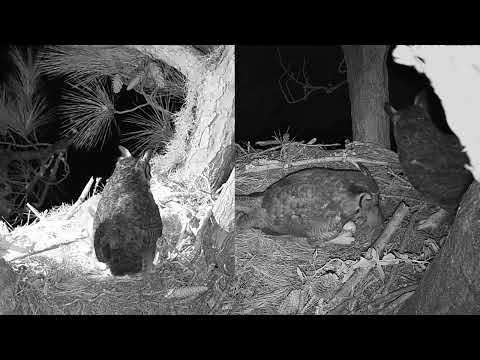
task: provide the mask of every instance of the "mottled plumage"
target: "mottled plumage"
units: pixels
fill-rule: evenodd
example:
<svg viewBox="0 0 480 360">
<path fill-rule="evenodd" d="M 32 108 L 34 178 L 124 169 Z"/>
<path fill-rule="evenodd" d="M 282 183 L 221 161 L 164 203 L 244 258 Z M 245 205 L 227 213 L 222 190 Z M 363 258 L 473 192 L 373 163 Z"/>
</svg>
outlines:
<svg viewBox="0 0 480 360">
<path fill-rule="evenodd" d="M 290 174 L 269 186 L 264 192 L 242 196 L 236 196 L 236 201 L 246 201 L 250 211 L 237 221 L 238 228 L 249 227 L 258 228 L 269 234 L 288 234 L 313 239 L 319 241 L 326 241 L 336 236 L 345 224 L 359 216 L 364 216 L 370 226 L 374 227 L 381 224 L 383 220 L 378 204 L 378 186 L 373 178 L 359 171 L 349 170 L 338 170 L 322 168 L 312 168 L 301 170 Z"/>
<path fill-rule="evenodd" d="M 391 118 L 394 128 L 394 134 L 401 167 L 414 188 L 430 202 L 439 206 L 451 214 L 455 213 L 463 195 L 473 179 L 471 173 L 465 169 L 465 164 L 469 163 L 467 155 L 462 151 L 462 147 L 457 137 L 452 134 L 447 134 L 439 130 L 432 121 L 429 113 L 425 91 L 416 96 L 414 105 L 399 111 L 387 104 L 385 109 Z"/>
<path fill-rule="evenodd" d="M 147 153 L 138 160 L 132 157 L 126 148 L 120 147 L 123 156 L 117 162 L 114 172 L 106 184 L 97 208 L 93 226 L 94 232 L 94 243 L 95 253 L 98 260 L 107 264 L 113 275 L 122 275 L 139 273 L 144 270 L 151 270 L 156 248 L 157 239 L 162 235 L 162 222 L 159 210 L 150 191 L 150 167 L 148 163 L 151 153 Z"/>
</svg>

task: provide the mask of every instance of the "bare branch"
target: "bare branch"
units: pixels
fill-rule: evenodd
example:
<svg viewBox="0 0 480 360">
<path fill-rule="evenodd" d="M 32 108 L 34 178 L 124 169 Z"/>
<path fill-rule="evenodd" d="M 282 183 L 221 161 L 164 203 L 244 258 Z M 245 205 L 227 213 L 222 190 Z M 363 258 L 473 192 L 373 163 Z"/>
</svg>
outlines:
<svg viewBox="0 0 480 360">
<path fill-rule="evenodd" d="M 94 180 L 93 176 L 92 176 L 87 183 L 82 192 L 80 196 L 68 212 L 64 217 L 65 221 L 71 218 L 75 212 L 84 201 L 86 198 L 92 186 Z"/>
<path fill-rule="evenodd" d="M 300 77 L 300 73 L 296 76 L 285 66 L 279 48 L 276 49 L 279 57 L 279 62 L 283 72 L 278 81 L 280 89 L 286 102 L 290 104 L 301 102 L 307 100 L 308 96 L 314 92 L 319 90 L 324 91 L 327 95 L 338 89 L 347 83 L 346 79 L 341 81 L 337 84 L 325 86 L 321 85 L 312 85 L 306 70 L 306 61 L 305 57 L 304 60 L 301 72 L 302 74 L 302 78 Z M 299 97 L 294 97 L 290 88 L 289 82 L 292 82 L 303 89 L 303 96 Z M 346 73 L 345 62 L 344 58 L 338 67 L 338 72 L 342 74 Z"/>
<path fill-rule="evenodd" d="M 150 105 L 149 103 L 145 103 L 140 105 L 139 105 L 131 109 L 121 111 L 115 110 L 114 113 L 117 114 L 124 114 L 136 111 L 137 110 L 146 106 Z"/>
</svg>

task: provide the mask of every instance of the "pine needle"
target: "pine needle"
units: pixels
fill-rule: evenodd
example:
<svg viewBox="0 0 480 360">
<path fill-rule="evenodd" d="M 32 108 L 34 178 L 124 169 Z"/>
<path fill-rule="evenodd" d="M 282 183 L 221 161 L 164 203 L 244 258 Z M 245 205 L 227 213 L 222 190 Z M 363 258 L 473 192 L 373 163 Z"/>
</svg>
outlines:
<svg viewBox="0 0 480 360">
<path fill-rule="evenodd" d="M 6 85 L 2 90 L 0 98 L 0 126 L 3 131 L 8 130 L 26 139 L 34 135 L 37 129 L 45 124 L 54 120 L 53 113 L 48 107 L 46 100 L 41 94 L 41 75 L 37 59 L 32 50 L 28 49 L 23 53 L 19 49 L 14 47 L 9 53 L 15 69 L 12 74 L 7 80 Z"/>
<path fill-rule="evenodd" d="M 115 125 L 114 108 L 112 95 L 109 90 L 105 85 L 105 81 L 100 80 L 96 80 L 87 85 L 71 85 L 72 89 L 66 91 L 62 96 L 63 103 L 59 107 L 59 112 L 66 120 L 63 127 L 65 136 L 72 131 L 75 133 L 72 144 L 78 148 L 83 148 L 90 149 L 94 148 L 99 144 L 104 145 L 112 130 L 112 125 Z"/>
<path fill-rule="evenodd" d="M 153 110 L 149 111 L 142 109 L 137 113 L 132 113 L 125 121 L 141 128 L 140 130 L 132 131 L 126 134 L 124 141 L 133 141 L 134 143 L 132 148 L 134 152 L 145 151 L 143 150 L 151 149 L 155 150 L 163 145 L 170 140 L 173 134 L 173 129 L 168 112 L 164 113 L 153 107 Z"/>
</svg>

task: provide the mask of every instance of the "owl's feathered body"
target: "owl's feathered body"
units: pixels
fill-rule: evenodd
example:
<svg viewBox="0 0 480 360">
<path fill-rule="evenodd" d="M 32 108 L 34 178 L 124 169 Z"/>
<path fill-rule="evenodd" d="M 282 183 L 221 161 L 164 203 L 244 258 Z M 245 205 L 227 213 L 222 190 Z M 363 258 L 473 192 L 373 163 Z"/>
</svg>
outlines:
<svg viewBox="0 0 480 360">
<path fill-rule="evenodd" d="M 378 203 L 378 186 L 373 178 L 359 171 L 351 170 L 338 170 L 322 168 L 309 168 L 292 173 L 272 184 L 264 192 L 241 196 L 236 196 L 236 200 L 246 202 L 251 209 L 246 215 L 239 219 L 237 224 L 239 228 L 246 227 L 255 227 L 271 234 L 288 234 L 323 241 L 330 239 L 339 233 L 344 225 L 358 216 L 363 216 L 367 219 L 367 223 L 373 227 L 380 225 L 383 219 Z"/>
<path fill-rule="evenodd" d="M 155 255 L 157 240 L 162 234 L 163 227 L 159 209 L 150 190 L 148 156 L 144 156 L 138 160 L 130 156 L 119 158 L 114 172 L 104 187 L 97 209 L 94 221 L 94 243 L 95 253 L 98 260 L 107 264 L 113 275 L 122 275 L 138 273 L 146 269 L 150 269 Z"/>
<path fill-rule="evenodd" d="M 462 147 L 457 137 L 453 134 L 444 133 L 437 128 L 431 119 L 426 101 L 426 93 L 422 92 L 415 98 L 415 104 L 403 110 L 397 111 L 387 104 L 386 109 L 394 125 L 394 133 L 400 164 L 408 179 L 417 191 L 424 196 L 426 200 L 441 207 L 449 213 L 454 214 L 463 196 L 473 179 L 472 174 L 464 166 L 469 163 L 467 155 L 462 151 Z"/>
</svg>

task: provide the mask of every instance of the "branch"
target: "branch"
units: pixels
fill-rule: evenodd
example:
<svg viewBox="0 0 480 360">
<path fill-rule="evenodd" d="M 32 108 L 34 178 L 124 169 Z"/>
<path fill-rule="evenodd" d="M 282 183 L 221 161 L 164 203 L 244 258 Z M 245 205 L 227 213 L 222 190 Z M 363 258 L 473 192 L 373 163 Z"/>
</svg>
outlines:
<svg viewBox="0 0 480 360">
<path fill-rule="evenodd" d="M 378 161 L 355 157 L 350 157 L 334 156 L 332 157 L 326 157 L 318 159 L 304 160 L 294 162 L 290 163 L 290 167 L 307 165 L 314 164 L 318 164 L 328 162 L 332 162 L 347 161 L 354 164 L 358 162 L 377 165 L 389 165 L 389 162 Z M 242 174 L 248 173 L 252 173 L 261 172 L 267 170 L 283 169 L 285 168 L 282 162 L 278 161 L 271 161 L 271 163 L 269 164 L 258 166 L 251 166 L 247 165 L 244 172 Z"/>
<path fill-rule="evenodd" d="M 26 205 L 29 209 L 29 210 L 33 212 L 38 219 L 41 220 L 43 219 L 43 217 L 33 206 L 28 203 Z"/>
<path fill-rule="evenodd" d="M 117 114 L 124 114 L 136 111 L 137 110 L 146 106 L 147 106 L 151 104 L 147 102 L 147 103 L 142 104 L 135 107 L 134 108 L 121 111 L 115 110 L 114 113 Z"/>
<path fill-rule="evenodd" d="M 33 147 L 35 148 L 39 146 L 51 146 L 51 144 L 49 143 L 42 143 L 24 144 L 18 144 L 10 142 L 4 142 L 0 141 L 0 145 L 6 145 L 9 147 L 11 146 L 23 148 Z"/>
<path fill-rule="evenodd" d="M 330 311 L 327 313 L 331 315 L 340 313 L 343 311 L 346 304 L 352 297 L 357 286 L 364 280 L 371 270 L 379 266 L 368 265 L 370 266 L 358 266 L 350 277 L 335 294 L 329 302 Z M 392 217 L 382 233 L 372 246 L 367 252 L 366 258 L 369 258 L 368 254 L 377 253 L 377 260 L 382 257 L 383 251 L 386 245 L 400 225 L 402 221 L 409 211 L 409 207 L 403 203 L 400 203 Z"/>
<path fill-rule="evenodd" d="M 82 192 L 80 196 L 77 200 L 73 205 L 69 211 L 65 216 L 64 219 L 66 220 L 70 219 L 78 208 L 83 202 L 87 196 L 90 190 L 93 183 L 94 178 L 92 176 L 87 183 Z"/>
<path fill-rule="evenodd" d="M 16 257 L 10 260 L 10 262 L 23 259 L 28 257 L 42 253 L 48 251 L 56 249 L 62 246 L 66 246 L 78 241 L 81 239 L 77 239 L 68 242 L 56 244 L 48 247 L 22 256 Z"/>
<path fill-rule="evenodd" d="M 279 48 L 276 49 L 279 57 L 279 62 L 283 72 L 278 81 L 280 89 L 286 102 L 290 104 L 296 103 L 307 100 L 308 96 L 315 91 L 321 90 L 328 94 L 333 92 L 347 83 L 347 80 L 343 80 L 334 85 L 323 86 L 319 85 L 315 86 L 310 83 L 308 75 L 306 71 L 306 63 L 305 58 L 302 68 L 303 80 L 300 79 L 300 73 L 296 78 L 293 73 L 289 71 L 283 62 Z M 289 79 L 302 88 L 304 93 L 303 97 L 295 98 L 292 94 L 288 83 Z M 343 74 L 347 71 L 343 68 L 346 61 L 343 59 L 339 65 L 337 70 L 339 74 Z"/>
<path fill-rule="evenodd" d="M 203 65 L 202 58 L 203 58 L 203 54 L 192 46 L 172 45 L 127 45 L 128 47 L 133 48 L 139 51 L 162 61 L 183 73 L 189 80 L 193 81 L 200 77 L 200 69 Z"/>
<path fill-rule="evenodd" d="M 405 203 L 401 202 L 398 206 L 396 210 L 388 224 L 379 238 L 375 242 L 373 246 L 376 249 L 379 256 L 381 258 L 384 250 L 387 243 L 395 232 L 400 226 L 402 222 L 405 217 L 409 212 L 409 207 Z"/>
</svg>

